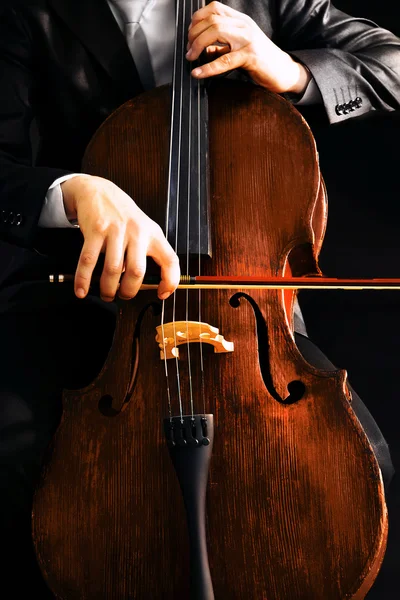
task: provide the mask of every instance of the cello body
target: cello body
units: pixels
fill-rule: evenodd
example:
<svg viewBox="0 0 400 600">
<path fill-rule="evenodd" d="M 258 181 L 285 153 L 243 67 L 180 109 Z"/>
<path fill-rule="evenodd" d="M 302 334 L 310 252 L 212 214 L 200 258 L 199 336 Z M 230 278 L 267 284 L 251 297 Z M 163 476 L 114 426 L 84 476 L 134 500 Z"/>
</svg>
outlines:
<svg viewBox="0 0 400 600">
<path fill-rule="evenodd" d="M 155 335 L 160 322 L 160 302 L 153 291 L 140 292 L 131 302 L 118 302 L 118 318 L 113 344 L 102 370 L 94 382 L 83 390 L 65 391 L 63 418 L 46 457 L 33 508 L 33 533 L 39 565 L 56 598 L 67 600 L 291 600 L 358 600 L 364 598 L 379 571 L 386 547 L 387 517 L 381 473 L 370 444 L 352 409 L 344 371 L 320 372 L 305 361 L 295 345 L 292 321 L 293 291 L 241 291 L 220 290 L 201 293 L 201 321 L 217 329 L 232 350 L 221 352 L 215 344 L 203 343 L 204 381 L 199 359 L 199 343 L 179 344 L 180 390 L 170 362 L 169 390 L 174 401 L 181 394 L 187 415 L 188 398 L 194 395 L 198 412 L 213 416 L 213 441 L 208 473 L 206 511 L 198 517 L 204 520 L 206 551 L 202 540 L 200 554 L 208 562 L 213 591 L 196 583 L 196 555 L 193 529 L 188 531 L 187 496 L 184 500 L 162 427 L 168 414 L 165 367 Z M 219 80 L 209 91 L 209 151 L 212 258 L 202 261 L 203 275 L 239 274 L 266 276 L 318 274 L 317 259 L 324 229 L 324 194 L 315 145 L 309 128 L 296 110 L 281 98 L 255 86 Z M 133 99 L 110 116 L 93 137 L 84 158 L 83 171 L 106 177 L 125 190 L 154 221 L 164 224 L 169 141 L 170 90 L 165 86 Z M 176 320 L 187 322 L 186 292 L 176 292 Z M 189 320 L 196 322 L 199 305 L 198 292 L 192 291 Z M 173 322 L 172 301 L 165 304 L 165 322 Z M 204 494 L 200 483 L 193 496 Z"/>
</svg>

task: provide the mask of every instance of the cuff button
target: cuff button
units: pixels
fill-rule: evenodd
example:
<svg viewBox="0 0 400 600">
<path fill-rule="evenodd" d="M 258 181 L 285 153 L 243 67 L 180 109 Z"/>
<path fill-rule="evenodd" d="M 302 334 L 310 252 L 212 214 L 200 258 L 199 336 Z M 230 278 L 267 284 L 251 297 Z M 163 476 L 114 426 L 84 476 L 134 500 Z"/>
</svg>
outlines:
<svg viewBox="0 0 400 600">
<path fill-rule="evenodd" d="M 342 104 L 337 104 L 335 108 L 335 111 L 338 116 L 341 116 L 343 113 L 344 109 L 344 105 Z"/>
<path fill-rule="evenodd" d="M 349 111 L 351 112 L 355 111 L 356 107 L 356 105 L 355 100 L 350 100 L 347 105 Z"/>
</svg>

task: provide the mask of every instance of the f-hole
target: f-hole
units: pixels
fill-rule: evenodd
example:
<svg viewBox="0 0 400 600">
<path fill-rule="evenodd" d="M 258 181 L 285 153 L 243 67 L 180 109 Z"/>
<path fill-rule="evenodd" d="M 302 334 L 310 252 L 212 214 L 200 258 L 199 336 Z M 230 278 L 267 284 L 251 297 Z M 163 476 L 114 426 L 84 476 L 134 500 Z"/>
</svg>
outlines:
<svg viewBox="0 0 400 600">
<path fill-rule="evenodd" d="M 122 406 L 122 410 L 130 400 L 133 393 L 137 374 L 139 359 L 139 344 L 141 324 L 145 314 L 149 308 L 152 308 L 154 316 L 159 316 L 161 312 L 161 304 L 158 302 L 152 302 L 144 307 L 140 313 L 137 320 L 132 341 L 132 358 L 129 383 L 127 392 Z M 115 417 L 120 411 L 113 408 L 113 397 L 109 394 L 104 394 L 100 399 L 98 403 L 98 411 L 106 417 Z"/>
<path fill-rule="evenodd" d="M 258 349 L 259 363 L 264 383 L 270 395 L 279 403 L 287 405 L 292 404 L 300 400 L 305 395 L 306 387 L 302 381 L 298 380 L 293 380 L 287 384 L 288 396 L 284 399 L 279 395 L 274 385 L 272 378 L 269 348 L 270 350 L 268 328 L 264 318 L 257 304 L 252 297 L 247 294 L 239 292 L 231 297 L 230 304 L 234 309 L 240 307 L 240 299 L 243 298 L 249 302 L 253 309 L 256 320 L 258 344 Z"/>
</svg>

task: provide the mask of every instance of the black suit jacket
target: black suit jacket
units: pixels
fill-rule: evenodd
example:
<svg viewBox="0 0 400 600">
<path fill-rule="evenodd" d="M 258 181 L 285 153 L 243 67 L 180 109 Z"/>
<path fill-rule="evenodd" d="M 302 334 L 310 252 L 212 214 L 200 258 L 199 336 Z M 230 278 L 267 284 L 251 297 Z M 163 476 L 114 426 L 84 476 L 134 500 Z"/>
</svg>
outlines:
<svg viewBox="0 0 400 600">
<path fill-rule="evenodd" d="M 91 136 L 104 119 L 122 103 L 142 91 L 137 72 L 124 38 L 105 0 L 14 0 L 9 8 L 0 9 L 0 239 L 6 242 L 12 259 L 5 265 L 5 250 L 3 245 L 3 278 L 22 264 L 41 261 L 28 250 L 19 250 L 15 247 L 38 248 L 49 254 L 68 248 L 67 239 L 80 236 L 79 232 L 68 230 L 41 231 L 37 224 L 47 189 L 56 178 L 72 171 L 79 171 L 82 155 Z M 373 110 L 392 110 L 400 108 L 400 39 L 366 19 L 353 18 L 334 8 L 328 0 L 227 0 L 226 4 L 251 16 L 275 43 L 308 66 L 321 92 L 328 120 L 333 123 Z M 40 141 L 36 161 L 33 165 L 29 131 L 33 119 L 36 120 Z M 362 99 L 361 108 L 347 114 L 339 114 L 336 106 L 357 96 Z M 43 244 L 43 237 L 51 242 Z"/>
</svg>

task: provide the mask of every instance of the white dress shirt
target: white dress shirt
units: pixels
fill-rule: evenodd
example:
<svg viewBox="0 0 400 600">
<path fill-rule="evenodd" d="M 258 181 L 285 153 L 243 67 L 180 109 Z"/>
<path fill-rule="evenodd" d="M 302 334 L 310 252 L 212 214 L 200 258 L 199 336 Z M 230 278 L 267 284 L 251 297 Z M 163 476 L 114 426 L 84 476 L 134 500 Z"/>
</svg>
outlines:
<svg viewBox="0 0 400 600">
<path fill-rule="evenodd" d="M 175 0 L 149 0 L 140 18 L 140 25 L 145 35 L 150 55 L 156 87 L 171 82 L 172 78 L 173 58 L 175 31 Z M 38 224 L 42 227 L 55 228 L 78 227 L 78 225 L 69 221 L 65 213 L 61 183 L 81 173 L 74 173 L 62 177 L 55 180 L 48 190 L 44 202 Z M 315 81 L 311 79 L 301 99 L 294 103 L 298 105 L 315 104 L 322 101 L 320 93 Z M 107 0 L 112 13 L 122 32 L 125 26 L 116 7 Z"/>
</svg>

